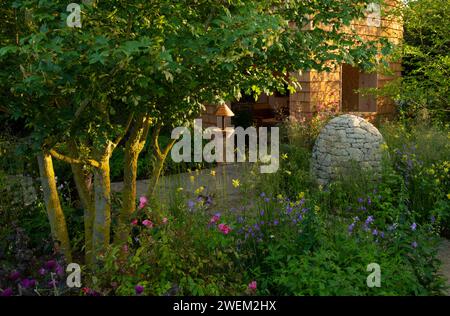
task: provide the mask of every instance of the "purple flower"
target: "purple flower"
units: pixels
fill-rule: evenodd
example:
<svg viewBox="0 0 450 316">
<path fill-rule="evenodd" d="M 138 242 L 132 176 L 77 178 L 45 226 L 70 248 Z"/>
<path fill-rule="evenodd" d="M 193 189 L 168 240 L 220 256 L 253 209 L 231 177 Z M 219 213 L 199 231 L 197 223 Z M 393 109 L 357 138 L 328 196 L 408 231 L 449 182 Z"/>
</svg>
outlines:
<svg viewBox="0 0 450 316">
<path fill-rule="evenodd" d="M 286 213 L 289 214 L 293 211 L 293 208 L 289 206 L 288 206 L 286 210 Z"/>
<path fill-rule="evenodd" d="M 365 222 L 366 225 L 371 225 L 369 224 L 373 223 L 374 219 L 373 216 L 368 216 L 368 217 Z"/>
<path fill-rule="evenodd" d="M 418 244 L 415 240 L 411 245 L 413 248 L 417 248 Z"/>
<path fill-rule="evenodd" d="M 380 232 L 380 237 L 383 238 L 384 238 L 385 235 L 384 232 Z"/>
<path fill-rule="evenodd" d="M 368 205 L 371 205 L 372 202 L 370 196 L 367 200 Z"/>
<path fill-rule="evenodd" d="M 24 288 L 34 288 L 36 286 L 36 282 L 35 280 L 26 278 L 21 281 L 21 286 Z"/>
<path fill-rule="evenodd" d="M 435 216 L 431 216 L 431 223 L 435 223 L 436 219 Z"/>
<path fill-rule="evenodd" d="M 19 272 L 15 270 L 16 271 L 12 271 L 9 277 L 12 281 L 15 281 L 19 279 L 21 275 L 20 274 Z"/>
<path fill-rule="evenodd" d="M 376 230 L 375 228 L 372 232 L 372 235 L 377 236 L 378 234 L 377 228 Z"/>
<path fill-rule="evenodd" d="M 410 227 L 412 231 L 415 231 L 417 227 L 417 224 L 415 223 L 413 223 Z"/>
<path fill-rule="evenodd" d="M 40 268 L 38 271 L 39 275 L 44 276 L 47 272 L 48 271 L 44 268 Z"/>
<path fill-rule="evenodd" d="M 195 206 L 195 202 L 191 200 L 189 200 L 188 203 L 188 208 L 192 210 Z"/>
<path fill-rule="evenodd" d="M 140 285 L 136 285 L 135 290 L 136 295 L 141 295 L 143 293 L 144 289 L 144 287 Z"/>
<path fill-rule="evenodd" d="M 264 198 L 266 195 L 263 191 L 260 195 L 261 198 Z"/>
<path fill-rule="evenodd" d="M 260 216 L 264 216 L 265 213 L 263 209 L 261 212 L 260 210 Z"/>
<path fill-rule="evenodd" d="M 44 267 L 48 270 L 52 270 L 57 266 L 57 262 L 54 260 L 51 260 L 47 261 Z"/>
<path fill-rule="evenodd" d="M 276 227 L 279 223 L 279 221 L 278 220 L 274 220 L 274 223 L 273 223 Z"/>
<path fill-rule="evenodd" d="M 364 199 L 362 198 L 358 198 L 358 202 L 361 203 L 365 202 L 364 201 Z"/>
<path fill-rule="evenodd" d="M 361 211 L 365 211 L 368 209 L 364 206 L 361 206 L 360 209 Z"/>
<path fill-rule="evenodd" d="M 55 269 L 56 274 L 60 276 L 63 276 L 65 272 L 64 271 L 63 267 L 60 265 L 58 263 Z"/>
<path fill-rule="evenodd" d="M 0 296 L 5 297 L 9 297 L 13 295 L 13 290 L 11 288 L 7 288 L 1 292 L 0 295 Z"/>
<path fill-rule="evenodd" d="M 270 198 L 264 198 L 264 200 L 267 204 L 270 200 Z"/>
<path fill-rule="evenodd" d="M 266 223 L 264 221 L 260 221 L 260 225 L 262 226 Z"/>
<path fill-rule="evenodd" d="M 348 232 L 351 233 L 353 232 L 355 225 L 355 223 L 353 223 L 349 225 L 348 228 Z"/>
</svg>

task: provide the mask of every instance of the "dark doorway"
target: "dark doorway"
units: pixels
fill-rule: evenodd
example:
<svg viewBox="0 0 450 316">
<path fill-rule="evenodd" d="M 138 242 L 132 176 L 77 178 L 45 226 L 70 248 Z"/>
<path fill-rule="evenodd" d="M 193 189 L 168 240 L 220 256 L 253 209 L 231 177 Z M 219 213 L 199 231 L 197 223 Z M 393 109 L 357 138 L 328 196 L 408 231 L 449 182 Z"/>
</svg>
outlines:
<svg viewBox="0 0 450 316">
<path fill-rule="evenodd" d="M 358 89 L 377 88 L 377 73 L 363 73 L 356 67 L 346 64 L 342 65 L 342 112 L 376 112 L 376 97 L 368 95 L 363 95 L 357 92 Z"/>
</svg>

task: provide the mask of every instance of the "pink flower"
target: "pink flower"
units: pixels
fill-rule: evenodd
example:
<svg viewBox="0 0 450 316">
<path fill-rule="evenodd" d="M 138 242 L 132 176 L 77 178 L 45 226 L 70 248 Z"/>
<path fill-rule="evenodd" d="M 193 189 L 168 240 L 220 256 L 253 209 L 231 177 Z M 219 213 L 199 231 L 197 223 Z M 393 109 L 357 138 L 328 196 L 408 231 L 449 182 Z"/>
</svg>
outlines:
<svg viewBox="0 0 450 316">
<path fill-rule="evenodd" d="M 143 221 L 142 224 L 147 227 L 150 228 L 152 228 L 154 225 L 152 221 L 151 223 L 151 221 L 147 219 Z"/>
<path fill-rule="evenodd" d="M 138 224 L 138 220 L 137 219 L 133 219 L 131 223 L 132 226 L 136 226 Z"/>
<path fill-rule="evenodd" d="M 219 224 L 218 227 L 221 232 L 226 235 L 230 233 L 231 232 L 231 228 L 225 224 L 221 223 L 223 224 Z"/>
<path fill-rule="evenodd" d="M 147 204 L 148 203 L 148 199 L 144 196 L 141 196 L 139 200 L 140 201 L 139 208 L 139 209 L 143 209 Z"/>
<path fill-rule="evenodd" d="M 255 281 L 253 281 L 248 284 L 248 289 L 252 291 L 256 291 L 257 289 L 257 282 Z"/>
<path fill-rule="evenodd" d="M 168 222 L 168 218 L 166 217 L 165 217 L 162 219 L 162 223 L 165 224 L 169 223 Z"/>
<path fill-rule="evenodd" d="M 212 218 L 211 217 L 210 224 L 214 224 L 219 221 L 221 215 L 219 214 L 221 213 L 216 213 Z"/>
</svg>

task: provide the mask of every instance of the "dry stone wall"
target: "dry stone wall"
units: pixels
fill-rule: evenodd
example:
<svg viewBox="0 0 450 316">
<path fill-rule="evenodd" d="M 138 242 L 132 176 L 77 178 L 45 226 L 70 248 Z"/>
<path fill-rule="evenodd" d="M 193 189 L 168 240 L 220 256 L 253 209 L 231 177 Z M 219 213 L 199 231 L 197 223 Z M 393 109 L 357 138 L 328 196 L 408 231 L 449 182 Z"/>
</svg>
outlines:
<svg viewBox="0 0 450 316">
<path fill-rule="evenodd" d="M 362 118 L 354 115 L 347 114 L 332 119 L 322 130 L 314 146 L 311 166 L 312 172 L 315 176 L 318 182 L 323 185 L 338 177 L 342 173 L 350 170 L 355 167 L 355 164 L 361 168 L 372 171 L 377 175 L 381 170 L 381 146 L 384 142 L 383 137 L 376 127 Z"/>
</svg>

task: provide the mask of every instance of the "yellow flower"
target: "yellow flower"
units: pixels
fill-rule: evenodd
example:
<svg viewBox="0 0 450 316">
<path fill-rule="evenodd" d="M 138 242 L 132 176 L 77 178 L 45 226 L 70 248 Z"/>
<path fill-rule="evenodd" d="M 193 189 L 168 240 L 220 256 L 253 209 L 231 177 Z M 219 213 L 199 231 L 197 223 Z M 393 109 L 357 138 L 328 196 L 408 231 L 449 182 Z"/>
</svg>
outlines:
<svg viewBox="0 0 450 316">
<path fill-rule="evenodd" d="M 291 171 L 287 170 L 285 170 L 286 175 L 287 174 L 290 175 L 293 173 Z"/>
<path fill-rule="evenodd" d="M 182 187 L 178 187 L 180 188 L 177 188 L 177 192 L 180 192 L 184 190 Z"/>
<path fill-rule="evenodd" d="M 195 190 L 195 194 L 197 195 L 201 194 L 204 190 L 205 188 L 202 186 L 199 187 L 199 188 Z"/>
<path fill-rule="evenodd" d="M 282 198 L 283 200 L 283 198 L 282 194 L 278 194 L 277 197 L 277 198 L 281 200 Z"/>
<path fill-rule="evenodd" d="M 232 179 L 232 184 L 234 188 L 236 188 L 240 186 L 240 182 L 239 179 Z"/>
<path fill-rule="evenodd" d="M 288 155 L 285 153 L 286 154 L 282 154 L 281 158 L 284 160 L 288 159 Z"/>
<path fill-rule="evenodd" d="M 384 143 L 380 146 L 381 150 L 388 150 L 389 147 L 388 146 L 386 143 Z"/>
<path fill-rule="evenodd" d="M 450 199 L 450 192 L 448 195 L 447 193 L 447 198 Z"/>
<path fill-rule="evenodd" d="M 211 170 L 211 174 L 210 172 L 211 176 L 215 177 L 213 176 L 216 176 L 216 171 L 215 170 Z"/>
<path fill-rule="evenodd" d="M 304 192 L 300 192 L 298 195 L 298 199 L 300 200 L 304 198 L 305 194 Z"/>
<path fill-rule="evenodd" d="M 190 181 L 193 183 L 195 180 L 195 176 L 191 175 L 190 177 Z"/>
<path fill-rule="evenodd" d="M 320 211 L 320 208 L 317 204 L 316 206 L 315 204 L 314 209 L 316 213 Z"/>
</svg>

